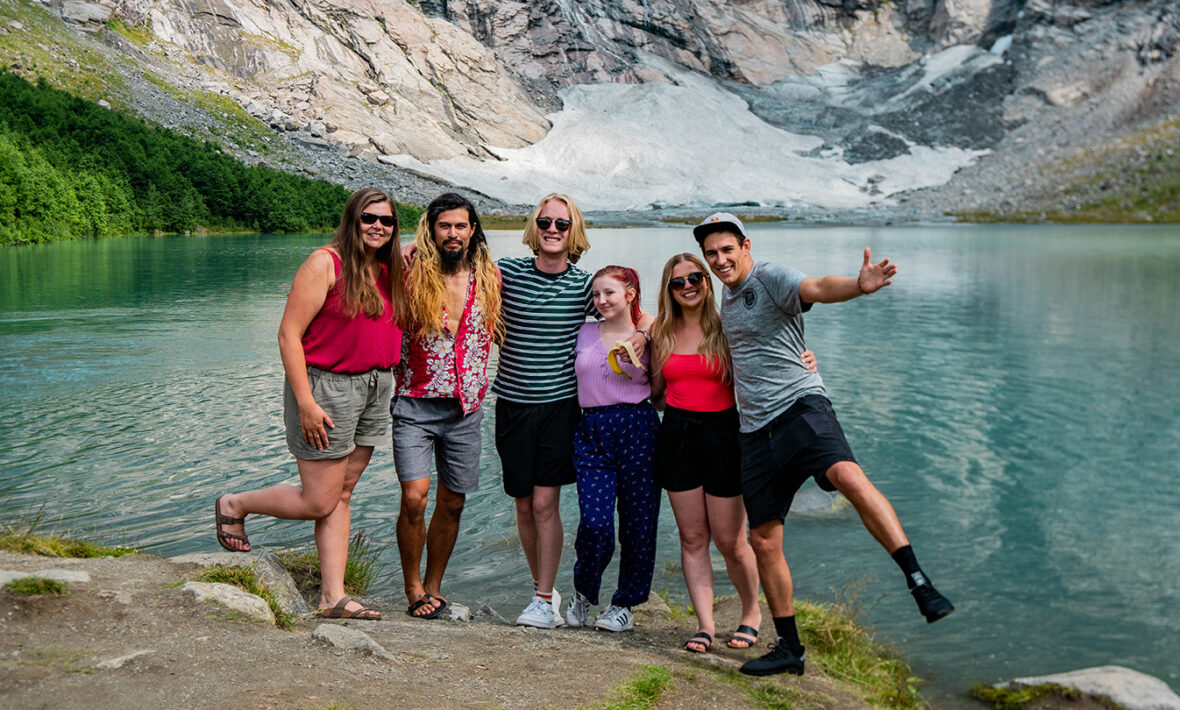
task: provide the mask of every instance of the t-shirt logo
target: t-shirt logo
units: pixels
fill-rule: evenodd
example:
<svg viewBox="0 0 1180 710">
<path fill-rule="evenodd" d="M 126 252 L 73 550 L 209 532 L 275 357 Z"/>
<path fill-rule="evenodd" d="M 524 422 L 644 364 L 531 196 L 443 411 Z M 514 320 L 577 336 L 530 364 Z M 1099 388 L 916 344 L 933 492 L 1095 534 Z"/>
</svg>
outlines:
<svg viewBox="0 0 1180 710">
<path fill-rule="evenodd" d="M 743 295 L 743 300 L 744 304 L 747 309 L 753 309 L 757 299 L 756 292 L 752 289 L 747 289 Z"/>
</svg>

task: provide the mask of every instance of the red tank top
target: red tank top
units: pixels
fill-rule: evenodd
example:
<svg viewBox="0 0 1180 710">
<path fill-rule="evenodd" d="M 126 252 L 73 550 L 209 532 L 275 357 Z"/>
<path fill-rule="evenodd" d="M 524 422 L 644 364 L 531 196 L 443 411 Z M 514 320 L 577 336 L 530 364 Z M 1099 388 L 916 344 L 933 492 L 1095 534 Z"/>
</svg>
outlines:
<svg viewBox="0 0 1180 710">
<path fill-rule="evenodd" d="M 383 315 L 377 319 L 369 318 L 362 310 L 350 318 L 346 313 L 343 294 L 346 280 L 341 276 L 342 262 L 333 251 L 327 250 L 333 258 L 336 280 L 334 287 L 329 291 L 323 305 L 304 333 L 302 343 L 307 364 L 318 369 L 339 373 L 361 373 L 376 369 L 391 369 L 400 359 L 402 330 L 391 318 L 392 308 L 388 264 L 381 264 L 381 277 L 378 281 L 378 289 L 384 305 Z"/>
<path fill-rule="evenodd" d="M 726 410 L 736 405 L 732 383 L 727 383 L 722 380 L 718 371 L 711 367 L 703 354 L 678 354 L 674 353 L 669 356 L 661 371 L 666 383 L 665 397 L 668 405 L 684 410 L 702 412 L 713 412 Z"/>
</svg>

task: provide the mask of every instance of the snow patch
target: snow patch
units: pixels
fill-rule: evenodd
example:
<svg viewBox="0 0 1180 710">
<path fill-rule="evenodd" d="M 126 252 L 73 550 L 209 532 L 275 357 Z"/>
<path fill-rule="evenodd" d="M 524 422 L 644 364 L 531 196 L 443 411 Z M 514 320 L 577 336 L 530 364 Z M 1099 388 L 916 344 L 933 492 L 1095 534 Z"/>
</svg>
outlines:
<svg viewBox="0 0 1180 710">
<path fill-rule="evenodd" d="M 508 202 L 529 203 L 552 191 L 567 192 L 589 210 L 632 210 L 663 206 L 698 206 L 742 202 L 782 207 L 804 204 L 828 208 L 863 208 L 882 201 L 897 192 L 941 184 L 985 152 L 945 147 L 913 146 L 909 155 L 852 165 L 841 159 L 841 150 L 825 150 L 822 138 L 777 129 L 754 115 L 746 102 L 714 80 L 658 60 L 648 60 L 675 83 L 579 85 L 562 90 L 563 110 L 548 117 L 554 125 L 544 140 L 523 149 L 495 149 L 502 162 L 457 158 L 425 164 L 405 154 L 394 158 L 396 164 L 465 185 Z M 853 70 L 835 63 L 810 82 L 815 90 L 839 91 Z M 929 82 L 967 60 L 967 54 L 947 55 L 945 51 L 925 64 Z"/>
</svg>

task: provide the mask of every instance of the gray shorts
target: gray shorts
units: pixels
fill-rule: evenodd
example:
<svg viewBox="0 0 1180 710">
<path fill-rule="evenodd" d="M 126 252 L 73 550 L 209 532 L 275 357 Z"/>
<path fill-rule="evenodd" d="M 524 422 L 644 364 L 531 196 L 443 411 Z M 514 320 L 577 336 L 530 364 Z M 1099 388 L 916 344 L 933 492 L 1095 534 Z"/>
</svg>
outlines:
<svg viewBox="0 0 1180 710">
<path fill-rule="evenodd" d="M 441 484 L 454 493 L 466 494 L 474 491 L 478 485 L 481 444 L 482 407 L 464 417 L 458 398 L 421 398 L 401 396 L 393 398 L 391 406 L 394 461 L 399 482 L 407 482 L 429 477 L 434 459 Z"/>
<path fill-rule="evenodd" d="M 375 370 L 358 374 L 336 373 L 308 366 L 307 371 L 313 398 L 332 420 L 334 427 L 326 428 L 329 445 L 325 450 L 317 450 L 302 439 L 298 404 L 288 381 L 284 380 L 284 420 L 288 448 L 295 457 L 306 460 L 324 460 L 342 458 L 349 455 L 357 446 L 379 446 L 385 443 L 388 427 L 387 408 L 392 395 L 393 379 L 392 370 Z"/>
</svg>

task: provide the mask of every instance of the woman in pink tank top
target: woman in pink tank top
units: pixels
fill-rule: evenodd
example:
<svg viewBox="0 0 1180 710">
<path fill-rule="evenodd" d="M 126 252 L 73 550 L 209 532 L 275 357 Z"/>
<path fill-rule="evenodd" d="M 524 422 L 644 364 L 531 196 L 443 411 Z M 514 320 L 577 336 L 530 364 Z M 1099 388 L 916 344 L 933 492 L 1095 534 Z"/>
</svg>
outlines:
<svg viewBox="0 0 1180 710">
<path fill-rule="evenodd" d="M 379 619 L 381 615 L 348 596 L 343 586 L 350 536 L 350 501 L 353 490 L 370 459 L 374 446 L 385 441 L 392 387 L 392 367 L 399 361 L 405 299 L 396 207 L 392 198 L 381 190 L 366 187 L 350 196 L 332 242 L 309 256 L 295 275 L 279 328 L 279 347 L 285 371 L 284 412 L 288 447 L 296 457 L 301 486 L 282 484 L 251 492 L 222 495 L 215 503 L 217 540 L 227 551 L 250 552 L 243 522 L 247 514 L 263 514 L 285 519 L 313 520 L 321 571 L 321 596 L 317 615 L 332 618 Z"/>
<path fill-rule="evenodd" d="M 732 648 L 751 648 L 756 641 L 761 618 L 758 602 L 759 581 L 755 557 L 747 538 L 747 520 L 740 487 L 739 421 L 733 390 L 732 367 L 707 267 L 696 255 L 685 253 L 674 256 L 666 263 L 661 280 L 657 317 L 652 328 L 652 396 L 666 401 L 656 448 L 656 481 L 667 490 L 679 531 L 682 567 L 691 601 L 698 617 L 698 633 L 683 644 L 686 651 L 697 653 L 709 652 L 715 631 L 713 612 L 713 575 L 709 549 L 711 539 L 724 558 L 729 576 L 742 602 L 740 623 L 727 643 Z M 810 351 L 804 353 L 804 363 L 814 369 L 814 358 Z"/>
</svg>

